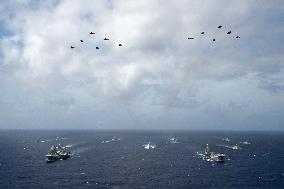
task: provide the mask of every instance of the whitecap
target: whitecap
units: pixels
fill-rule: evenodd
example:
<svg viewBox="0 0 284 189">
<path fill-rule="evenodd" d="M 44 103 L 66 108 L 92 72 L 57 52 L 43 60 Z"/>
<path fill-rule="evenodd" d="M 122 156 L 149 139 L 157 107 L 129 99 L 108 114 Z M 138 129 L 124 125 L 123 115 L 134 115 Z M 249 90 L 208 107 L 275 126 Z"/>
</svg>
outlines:
<svg viewBox="0 0 284 189">
<path fill-rule="evenodd" d="M 243 149 L 241 147 L 236 144 L 237 145 L 232 146 L 224 145 L 216 145 L 219 146 L 231 149 L 236 150 L 238 150 Z"/>
<path fill-rule="evenodd" d="M 66 148 L 70 148 L 74 146 L 74 144 L 69 144 L 65 145 Z"/>
</svg>

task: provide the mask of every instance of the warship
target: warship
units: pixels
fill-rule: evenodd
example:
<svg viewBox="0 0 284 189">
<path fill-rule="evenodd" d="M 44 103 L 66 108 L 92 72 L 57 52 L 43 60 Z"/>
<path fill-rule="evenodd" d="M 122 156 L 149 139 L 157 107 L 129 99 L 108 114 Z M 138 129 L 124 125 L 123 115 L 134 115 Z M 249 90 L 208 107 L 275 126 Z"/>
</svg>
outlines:
<svg viewBox="0 0 284 189">
<path fill-rule="evenodd" d="M 62 147 L 59 145 L 55 146 L 54 144 L 50 149 L 51 150 L 47 153 L 46 157 L 46 161 L 49 162 L 53 162 L 59 160 L 63 160 L 67 159 L 71 157 L 71 152 L 64 147 Z"/>
<path fill-rule="evenodd" d="M 179 143 L 177 139 L 177 138 L 172 137 L 172 138 L 169 139 L 169 142 L 173 144 Z"/>
<path fill-rule="evenodd" d="M 143 147 L 147 150 L 156 148 L 156 145 L 155 144 L 151 144 L 149 141 L 148 143 L 143 145 Z"/>
<path fill-rule="evenodd" d="M 225 161 L 225 156 L 226 158 L 225 154 L 215 153 L 210 151 L 209 149 L 209 145 L 207 144 L 203 155 L 203 159 L 207 161 L 213 161 L 217 162 L 222 163 Z"/>
</svg>

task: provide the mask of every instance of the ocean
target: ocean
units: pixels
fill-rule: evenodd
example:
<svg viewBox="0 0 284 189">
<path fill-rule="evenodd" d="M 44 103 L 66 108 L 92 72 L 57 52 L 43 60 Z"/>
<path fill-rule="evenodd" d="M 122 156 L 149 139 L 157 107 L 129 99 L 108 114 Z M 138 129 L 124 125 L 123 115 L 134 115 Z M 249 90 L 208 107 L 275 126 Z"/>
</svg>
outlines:
<svg viewBox="0 0 284 189">
<path fill-rule="evenodd" d="M 115 188 L 119 189 L 152 188 L 156 189 L 169 188 L 175 189 L 208 188 L 284 188 L 284 132 L 239 132 L 187 131 L 168 132 L 152 131 L 59 131 L 38 130 L 0 130 L 0 189 L 16 189 L 20 188 L 35 189 L 49 188 L 53 189 L 72 188 L 76 189 L 83 188 Z M 72 151 L 72 158 L 51 163 L 45 162 L 45 155 L 53 144 L 60 144 Z M 203 160 L 201 155 L 205 148 L 207 143 L 212 151 L 226 154 L 226 159 L 224 163 L 216 163 Z M 143 145 L 149 143 L 153 144 L 153 148 L 145 149 Z M 174 137 L 177 141 L 173 142 L 169 139 Z"/>
</svg>

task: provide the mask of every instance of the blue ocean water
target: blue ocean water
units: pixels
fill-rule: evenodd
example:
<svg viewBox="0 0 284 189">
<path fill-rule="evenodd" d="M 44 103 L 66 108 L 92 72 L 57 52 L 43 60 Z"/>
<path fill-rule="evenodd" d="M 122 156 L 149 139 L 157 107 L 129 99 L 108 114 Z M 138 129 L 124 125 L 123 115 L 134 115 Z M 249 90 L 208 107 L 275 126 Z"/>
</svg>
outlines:
<svg viewBox="0 0 284 189">
<path fill-rule="evenodd" d="M 29 189 L 50 188 L 54 189 L 59 188 L 132 188 L 175 188 L 179 189 L 188 188 L 284 188 L 284 133 L 268 132 L 199 132 L 195 131 L 179 132 L 107 131 L 45 131 L 35 130 L 5 131 L 1 130 L 0 135 L 0 188 L 7 189 L 27 188 Z M 52 144 L 59 144 L 69 148 L 73 155 L 71 159 L 49 163 L 45 163 L 45 155 Z M 204 161 L 200 155 L 203 151 L 207 143 L 213 151 L 227 154 L 225 163 L 216 163 Z M 147 150 L 141 145 L 149 143 L 155 144 L 156 148 Z M 170 137 L 175 137 L 179 143 L 170 143 Z M 245 140 L 252 144 L 242 144 Z M 231 148 L 237 144 L 239 149 Z"/>
</svg>

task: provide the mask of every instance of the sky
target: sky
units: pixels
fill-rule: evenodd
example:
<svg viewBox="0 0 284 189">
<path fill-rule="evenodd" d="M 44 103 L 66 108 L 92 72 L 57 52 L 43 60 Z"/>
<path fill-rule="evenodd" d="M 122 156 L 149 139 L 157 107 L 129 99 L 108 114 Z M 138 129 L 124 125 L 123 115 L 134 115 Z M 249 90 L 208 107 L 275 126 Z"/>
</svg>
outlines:
<svg viewBox="0 0 284 189">
<path fill-rule="evenodd" d="M 143 129 L 166 130 L 284 130 L 284 2 L 279 0 L 268 1 L 264 0 L 167 0 L 48 0 L 14 0 L 0 2 L 0 129 Z M 188 41 L 187 37 L 195 37 Z M 105 36 L 110 41 L 104 41 Z M 96 45 L 101 48 L 96 51 Z M 225 34 L 231 30 L 232 34 Z M 95 31 L 95 35 L 88 34 Z M 236 39 L 237 34 L 241 39 Z M 76 47 L 71 50 L 71 45 Z M 218 29 L 219 24 L 223 27 Z M 204 31 L 204 35 L 199 34 Z M 122 47 L 117 46 L 121 43 Z"/>
</svg>

